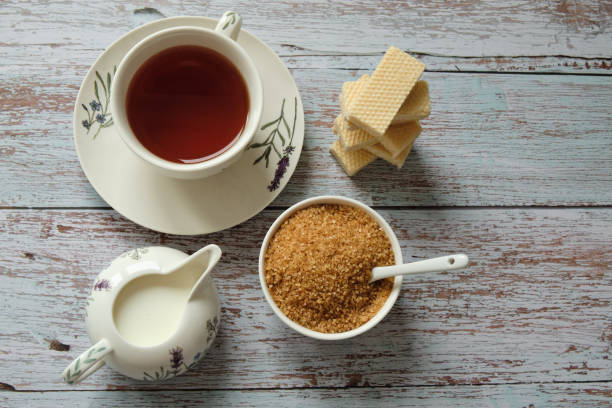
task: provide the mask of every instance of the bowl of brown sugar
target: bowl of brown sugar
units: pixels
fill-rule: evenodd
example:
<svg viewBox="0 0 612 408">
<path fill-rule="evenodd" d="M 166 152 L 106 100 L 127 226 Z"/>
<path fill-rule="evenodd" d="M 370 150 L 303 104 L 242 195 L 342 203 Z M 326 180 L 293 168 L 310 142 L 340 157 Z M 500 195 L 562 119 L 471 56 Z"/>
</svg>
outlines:
<svg viewBox="0 0 612 408">
<path fill-rule="evenodd" d="M 264 239 L 259 258 L 259 276 L 265 297 L 278 317 L 291 328 L 304 335 L 321 340 L 340 340 L 356 336 L 372 328 L 386 316 L 398 297 L 403 277 L 399 276 L 369 283 L 373 267 L 402 264 L 402 253 L 397 238 L 386 221 L 368 206 L 355 200 L 338 196 L 319 196 L 299 202 L 280 215 L 270 228 Z"/>
</svg>

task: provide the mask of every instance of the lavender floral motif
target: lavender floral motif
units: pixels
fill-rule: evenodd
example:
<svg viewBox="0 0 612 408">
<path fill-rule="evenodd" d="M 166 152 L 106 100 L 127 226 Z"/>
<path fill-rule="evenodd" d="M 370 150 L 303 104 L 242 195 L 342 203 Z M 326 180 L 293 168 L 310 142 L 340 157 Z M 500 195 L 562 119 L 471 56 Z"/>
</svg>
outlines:
<svg viewBox="0 0 612 408">
<path fill-rule="evenodd" d="M 173 376 L 173 375 L 172 371 L 166 369 L 162 366 L 161 365 L 159 371 L 156 371 L 151 374 L 150 374 L 146 372 L 143 373 L 143 380 L 150 381 L 162 381 L 167 379 Z"/>
<path fill-rule="evenodd" d="M 277 164 L 277 168 L 275 172 L 275 175 L 267 189 L 271 192 L 277 189 L 280 185 L 280 180 L 286 172 L 287 168 L 289 164 L 289 155 L 296 149 L 292 146 L 287 146 L 283 151 L 284 155 L 281 158 Z"/>
<path fill-rule="evenodd" d="M 138 260 L 142 258 L 142 256 L 148 252 L 148 248 L 137 248 L 126 252 L 121 255 L 121 257 L 128 257 L 134 260 Z"/>
<path fill-rule="evenodd" d="M 101 279 L 94 283 L 93 291 L 108 291 L 112 289 L 110 281 L 107 279 Z"/>
<path fill-rule="evenodd" d="M 196 353 L 191 364 L 189 366 L 185 365 L 186 368 L 190 370 L 191 369 L 196 366 L 196 365 L 204 355 L 205 353 L 205 351 L 201 351 L 197 353 Z"/>
<path fill-rule="evenodd" d="M 160 366 L 160 369 L 152 373 L 143 372 L 143 379 L 147 381 L 161 381 L 180 374 L 186 370 L 192 369 L 199 361 L 204 356 L 206 349 L 196 353 L 191 364 L 187 365 L 184 361 L 184 357 L 183 348 L 178 345 L 169 350 L 170 369 Z M 218 331 L 219 323 L 219 316 L 215 316 L 206 322 L 207 340 L 207 348 Z"/>
<path fill-rule="evenodd" d="M 100 111 L 101 109 L 101 104 L 98 102 L 94 100 L 92 101 L 91 101 L 89 105 L 93 111 Z"/>
<path fill-rule="evenodd" d="M 205 349 L 197 353 L 194 357 L 192 363 L 188 365 L 184 364 L 186 369 L 191 369 L 197 365 L 197 364 L 205 354 L 208 347 L 216 334 L 218 330 L 219 324 L 219 320 L 218 316 L 214 316 L 214 318 L 210 319 L 206 322 L 207 338 L 207 344 Z"/>
<path fill-rule="evenodd" d="M 227 21 L 222 28 L 224 31 L 230 24 L 234 24 L 236 20 L 236 13 L 234 12 L 230 12 L 225 16 L 227 19 Z"/>
<path fill-rule="evenodd" d="M 97 78 L 94 82 L 94 93 L 95 99 L 92 99 L 89 103 L 89 109 L 85 103 L 81 105 L 87 114 L 87 118 L 81 122 L 82 126 L 86 129 L 88 134 L 92 127 L 97 129 L 92 137 L 95 139 L 103 128 L 109 127 L 113 125 L 113 121 L 109 107 L 112 77 L 116 71 L 116 66 L 115 66 L 112 74 L 108 72 L 105 81 L 98 71 L 95 72 Z M 101 99 L 99 89 L 101 86 L 103 93 L 103 99 Z"/>
<path fill-rule="evenodd" d="M 170 369 L 160 366 L 160 369 L 152 373 L 143 372 L 143 380 L 150 381 L 162 381 L 177 375 L 183 371 L 182 368 L 188 368 L 184 363 L 183 348 L 179 346 L 175 346 L 175 347 L 169 350 Z"/>
<path fill-rule="evenodd" d="M 89 306 L 95 301 L 94 292 L 100 292 L 104 291 L 106 292 L 112 290 L 111 282 L 107 279 L 98 279 L 94 284 L 88 297 L 87 298 L 86 302 L 85 315 L 88 316 L 88 312 Z"/>
<path fill-rule="evenodd" d="M 76 359 L 75 363 L 72 370 L 68 369 L 64 375 L 64 381 L 69 384 L 73 384 L 75 380 L 81 375 L 82 371 L 79 367 L 81 363 L 81 358 L 84 358 L 83 363 L 89 364 L 95 362 L 101 352 L 105 351 L 107 347 L 101 347 L 97 349 L 92 347 L 89 351 L 84 357 L 80 357 Z"/>
<path fill-rule="evenodd" d="M 170 360 L 171 364 L 171 368 L 173 369 L 173 374 L 176 375 L 179 373 L 179 370 L 183 364 L 184 357 L 183 356 L 183 350 L 181 347 L 177 346 L 172 349 L 169 352 L 171 356 Z"/>
<path fill-rule="evenodd" d="M 264 151 L 253 163 L 254 166 L 264 158 L 266 169 L 269 165 L 271 151 L 274 151 L 279 159 L 273 180 L 270 183 L 267 187 L 270 192 L 274 191 L 280 187 L 280 183 L 282 178 L 285 174 L 290 163 L 289 157 L 296 148 L 292 143 L 294 135 L 297 116 L 297 96 L 294 99 L 294 114 L 292 126 L 290 129 L 289 124 L 285 118 L 285 97 L 283 99 L 279 116 L 275 119 L 263 125 L 260 130 L 264 130 L 268 128 L 273 127 L 269 134 L 263 142 L 255 142 L 250 144 L 246 149 L 265 148 Z M 276 144 L 276 140 L 280 140 L 280 149 Z"/>
<path fill-rule="evenodd" d="M 85 315 L 87 318 L 88 314 L 88 310 L 89 306 L 93 303 L 95 299 L 92 294 L 93 294 L 93 289 L 92 287 L 92 291 L 90 294 L 87 298 L 86 302 Z"/>
<path fill-rule="evenodd" d="M 207 344 L 209 344 L 212 340 L 216 334 L 218 329 L 218 325 L 219 321 L 218 316 L 215 315 L 213 319 L 207 321 L 206 325 L 207 331 Z"/>
</svg>

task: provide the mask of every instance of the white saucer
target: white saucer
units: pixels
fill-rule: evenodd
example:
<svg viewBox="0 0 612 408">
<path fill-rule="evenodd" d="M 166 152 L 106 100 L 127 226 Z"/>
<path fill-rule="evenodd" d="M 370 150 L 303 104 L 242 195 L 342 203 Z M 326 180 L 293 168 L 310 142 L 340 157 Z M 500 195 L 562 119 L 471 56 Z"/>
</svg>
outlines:
<svg viewBox="0 0 612 408">
<path fill-rule="evenodd" d="M 175 17 L 152 22 L 132 30 L 111 45 L 95 62 L 84 79 L 76 101 L 73 129 L 77 153 L 82 167 L 91 184 L 102 198 L 117 211 L 137 224 L 164 233 L 187 235 L 210 233 L 232 227 L 254 216 L 270 204 L 283 189 L 294 171 L 301 153 L 304 135 L 304 113 L 298 90 L 290 73 L 274 52 L 263 42 L 243 29 L 240 33 L 238 41 L 257 65 L 263 84 L 264 104 L 261 123 L 252 143 L 237 163 L 217 175 L 198 180 L 179 180 L 163 176 L 148 168 L 123 142 L 115 131 L 107 104 L 114 69 L 132 46 L 145 37 L 161 29 L 186 25 L 214 28 L 216 20 L 200 17 Z M 280 119 L 281 107 L 285 120 Z"/>
</svg>

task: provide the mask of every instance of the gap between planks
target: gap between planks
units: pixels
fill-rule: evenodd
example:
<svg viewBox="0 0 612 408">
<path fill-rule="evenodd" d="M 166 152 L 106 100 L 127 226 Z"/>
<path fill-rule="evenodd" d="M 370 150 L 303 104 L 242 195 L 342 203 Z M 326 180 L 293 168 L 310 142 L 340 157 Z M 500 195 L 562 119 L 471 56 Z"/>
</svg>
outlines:
<svg viewBox="0 0 612 408">
<path fill-rule="evenodd" d="M 161 387 L 153 389 L 147 388 L 140 389 L 136 388 L 123 389 L 119 387 L 105 390 L 96 389 L 80 388 L 62 390 L 52 389 L 35 389 L 22 390 L 14 389 L 10 390 L 6 389 L 0 392 L 31 393 L 50 393 L 73 392 L 161 392 L 175 391 L 186 392 L 219 391 L 229 392 L 240 391 L 289 391 L 312 390 L 327 390 L 370 389 L 425 388 L 458 387 L 484 387 L 534 385 L 548 385 L 553 384 L 557 385 L 572 384 L 591 384 L 612 383 L 612 380 L 561 381 L 543 382 L 482 383 L 472 384 L 461 383 L 455 384 L 426 384 L 404 385 L 397 385 L 391 386 L 387 385 L 369 386 L 345 386 L 339 387 L 323 386 L 301 387 L 290 387 L 286 388 L 270 387 L 254 388 L 256 387 L 238 388 L 183 388 L 171 387 L 167 388 Z"/>
<path fill-rule="evenodd" d="M 435 73 L 466 74 L 515 75 L 551 76 L 573 76 L 596 77 L 605 77 L 612 76 L 612 73 L 591 73 L 569 72 L 536 72 L 514 71 L 489 71 L 467 70 L 462 70 L 456 67 L 456 70 L 443 70 L 427 69 L 423 72 Z M 290 71 L 299 70 L 307 70 L 330 69 L 344 71 L 371 71 L 371 70 L 358 67 L 335 68 L 317 67 L 311 68 L 289 68 Z"/>
<path fill-rule="evenodd" d="M 424 210 L 428 211 L 435 210 L 512 210 L 550 209 L 552 210 L 583 209 L 608 209 L 612 208 L 612 204 L 603 204 L 592 205 L 586 204 L 584 205 L 527 205 L 523 206 L 519 205 L 515 206 L 504 205 L 478 206 L 399 206 L 369 205 L 370 208 L 381 210 Z M 114 211 L 113 207 L 107 206 L 90 207 L 86 206 L 81 207 L 77 206 L 40 207 L 24 206 L 0 206 L 0 210 L 11 211 L 29 210 L 46 211 Z M 271 205 L 264 208 L 262 211 L 280 211 L 288 209 L 291 206 L 277 206 Z"/>
<path fill-rule="evenodd" d="M 499 58 L 508 58 L 512 59 L 527 58 L 562 58 L 575 59 L 587 61 L 594 60 L 607 60 L 612 61 L 612 58 L 604 56 L 593 57 L 589 57 L 566 55 L 549 55 L 545 54 L 537 55 L 491 55 L 469 56 L 463 56 L 437 53 L 417 52 L 410 50 L 402 50 L 418 58 L 425 56 L 433 57 L 465 59 L 467 60 L 476 59 Z M 295 54 L 286 54 L 278 53 L 277 55 L 282 58 L 283 57 L 289 58 L 294 57 L 348 57 L 383 56 L 385 52 L 367 53 L 331 53 L 320 52 L 319 54 L 315 53 Z M 279 44 L 282 46 L 294 46 L 286 44 Z"/>
<path fill-rule="evenodd" d="M 492 55 L 457 55 L 415 50 L 407 49 L 402 50 L 419 58 L 424 56 L 431 57 L 469 59 L 499 58 L 568 58 L 588 61 L 593 60 L 605 59 L 612 60 L 612 58 L 605 56 L 601 56 L 587 57 L 578 55 L 560 54 L 537 54 L 533 55 L 529 54 L 507 55 L 500 54 Z M 279 46 L 305 52 L 302 54 L 288 54 L 278 53 L 278 57 L 305 57 L 328 56 L 332 57 L 337 56 L 343 57 L 346 56 L 350 57 L 353 56 L 361 57 L 366 56 L 380 56 L 384 55 L 385 51 L 377 52 L 366 52 L 362 53 L 356 52 L 328 52 L 320 50 L 312 49 L 288 43 L 280 43 Z"/>
<path fill-rule="evenodd" d="M 606 56 L 594 57 L 584 57 L 565 55 L 500 55 L 466 56 L 435 54 L 406 50 L 406 52 L 423 61 L 427 67 L 424 72 L 480 74 L 557 75 L 596 76 L 612 76 L 612 59 Z M 364 59 L 373 68 L 384 53 L 331 53 L 319 52 L 321 53 L 301 54 L 296 55 L 279 53 L 278 55 L 290 70 L 313 69 L 361 70 L 372 70 L 361 66 L 351 66 L 351 60 L 358 59 L 363 63 Z M 296 61 L 315 61 L 322 58 L 348 60 L 349 62 L 342 66 L 318 66 L 312 62 L 304 66 Z M 580 70 L 587 68 L 585 72 Z M 479 69 L 480 65 L 484 69 Z"/>
</svg>

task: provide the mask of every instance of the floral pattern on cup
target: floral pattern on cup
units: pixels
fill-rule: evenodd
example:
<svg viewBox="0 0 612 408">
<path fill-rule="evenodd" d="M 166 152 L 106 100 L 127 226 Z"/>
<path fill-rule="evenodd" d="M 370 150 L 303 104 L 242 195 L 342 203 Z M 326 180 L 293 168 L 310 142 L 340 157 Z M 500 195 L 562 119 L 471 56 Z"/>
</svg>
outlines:
<svg viewBox="0 0 612 408">
<path fill-rule="evenodd" d="M 225 23 L 222 28 L 223 30 L 227 29 L 230 24 L 235 24 L 236 22 L 236 13 L 234 12 L 228 12 L 222 17 L 227 19 Z"/>
<path fill-rule="evenodd" d="M 168 368 L 160 365 L 160 369 L 155 371 L 151 373 L 145 372 L 143 374 L 143 380 L 150 381 L 162 381 L 171 378 L 180 374 L 185 371 L 189 368 L 184 363 L 183 348 L 179 346 L 176 346 L 169 350 L 169 356 L 170 367 Z"/>
<path fill-rule="evenodd" d="M 112 290 L 111 282 L 107 279 L 97 279 L 94 283 L 86 301 L 85 316 L 89 315 L 87 311 L 89 307 L 95 300 L 94 293 L 97 292 L 107 292 Z"/>
<path fill-rule="evenodd" d="M 170 358 L 171 368 L 174 375 L 178 375 L 180 371 L 184 364 L 183 349 L 177 346 L 172 349 L 169 352 L 171 356 Z"/>
<path fill-rule="evenodd" d="M 93 135 L 93 139 L 96 138 L 102 129 L 109 127 L 113 125 L 113 119 L 109 107 L 111 87 L 112 78 L 117 70 L 115 65 L 112 73 L 107 71 L 106 81 L 98 71 L 95 72 L 97 78 L 94 82 L 94 98 L 88 103 L 89 107 L 84 103 L 80 105 L 85 111 L 87 115 L 87 119 L 83 120 L 80 124 L 87 130 L 87 134 L 89 134 L 90 130 L 97 129 Z M 102 90 L 102 99 L 100 95 L 100 87 Z"/>
<path fill-rule="evenodd" d="M 108 291 L 112 289 L 111 282 L 107 279 L 100 279 L 95 282 L 92 291 Z"/>
<path fill-rule="evenodd" d="M 74 368 L 72 371 L 69 369 L 65 372 L 64 377 L 64 381 L 68 384 L 73 384 L 75 379 L 79 376 L 82 372 L 80 368 L 81 362 L 81 355 L 75 362 Z M 101 353 L 106 350 L 106 347 L 101 347 L 99 348 L 92 348 L 87 354 L 84 358 L 83 363 L 89 364 L 95 362 L 100 354 Z"/>
<path fill-rule="evenodd" d="M 148 253 L 148 248 L 135 248 L 137 249 L 130 250 L 126 252 L 121 255 L 122 258 L 127 257 L 128 257 L 134 260 L 140 260 L 144 254 Z"/>
<path fill-rule="evenodd" d="M 171 378 L 195 367 L 200 360 L 205 356 L 206 349 L 196 353 L 191 363 L 188 366 L 184 361 L 183 348 L 178 345 L 169 350 L 169 360 L 170 364 L 169 367 L 160 366 L 159 370 L 150 373 L 145 371 L 143 374 L 143 380 L 148 381 L 162 381 Z M 218 316 L 214 316 L 213 318 L 208 320 L 205 325 L 207 332 L 207 349 L 217 333 L 220 321 Z"/>
<path fill-rule="evenodd" d="M 213 319 L 209 319 L 206 324 L 207 332 L 207 344 L 209 344 L 214 338 L 215 337 L 218 330 L 219 320 L 218 316 L 214 316 L 214 318 Z"/>
<path fill-rule="evenodd" d="M 263 142 L 254 142 L 249 145 L 246 150 L 251 149 L 264 148 L 263 152 L 253 163 L 254 166 L 264 159 L 266 168 L 269 166 L 270 156 L 273 150 L 279 159 L 274 176 L 270 183 L 267 187 L 270 192 L 274 191 L 280 187 L 280 181 L 285 174 L 290 163 L 289 157 L 295 149 L 293 142 L 297 117 L 297 96 L 294 100 L 292 127 L 290 127 L 285 115 L 285 107 L 286 99 L 283 97 L 279 116 L 271 121 L 263 125 L 259 130 L 265 130 L 271 127 L 271 131 Z M 280 146 L 276 143 L 280 142 Z"/>
<path fill-rule="evenodd" d="M 172 371 L 167 369 L 160 365 L 160 369 L 155 371 L 152 373 L 144 372 L 143 380 L 148 381 L 162 381 L 170 378 L 176 375 L 172 373 Z"/>
</svg>

